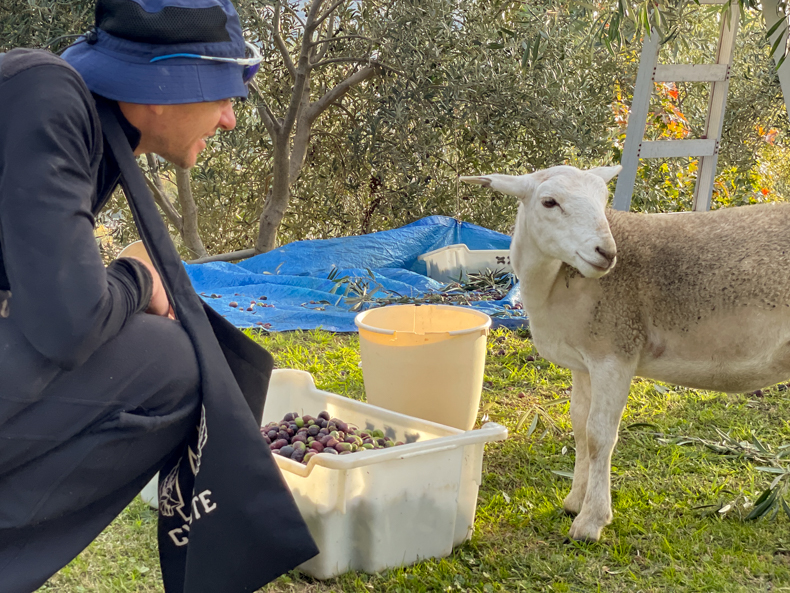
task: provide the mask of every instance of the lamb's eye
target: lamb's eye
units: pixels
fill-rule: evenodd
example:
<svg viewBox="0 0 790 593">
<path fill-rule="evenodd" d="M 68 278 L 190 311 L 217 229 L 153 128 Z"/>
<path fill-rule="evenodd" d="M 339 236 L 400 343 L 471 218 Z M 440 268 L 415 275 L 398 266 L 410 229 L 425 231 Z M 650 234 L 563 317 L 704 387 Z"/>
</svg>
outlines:
<svg viewBox="0 0 790 593">
<path fill-rule="evenodd" d="M 558 202 L 555 199 L 551 198 L 547 198 L 542 201 L 542 205 L 547 208 L 553 208 L 557 206 L 558 206 Z"/>
</svg>

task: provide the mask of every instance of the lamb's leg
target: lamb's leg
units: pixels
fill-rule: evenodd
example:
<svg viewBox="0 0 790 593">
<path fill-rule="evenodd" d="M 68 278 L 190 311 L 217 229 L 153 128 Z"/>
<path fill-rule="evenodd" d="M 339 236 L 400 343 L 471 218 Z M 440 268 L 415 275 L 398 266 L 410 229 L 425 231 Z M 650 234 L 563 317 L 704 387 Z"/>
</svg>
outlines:
<svg viewBox="0 0 790 593">
<path fill-rule="evenodd" d="M 582 371 L 572 371 L 572 390 L 570 406 L 570 413 L 576 449 L 576 457 L 574 469 L 573 484 L 570 492 L 564 500 L 563 507 L 566 512 L 576 515 L 581 511 L 586 492 L 589 472 L 589 460 L 587 446 L 587 422 L 590 405 L 590 374 Z"/>
<path fill-rule="evenodd" d="M 591 390 L 590 395 L 590 405 L 586 428 L 587 452 L 589 461 L 588 482 L 581 510 L 572 525 L 569 534 L 572 539 L 598 541 L 603 527 L 612 521 L 610 482 L 611 457 L 617 438 L 618 427 L 626 404 L 634 369 L 613 360 L 590 369 Z"/>
</svg>

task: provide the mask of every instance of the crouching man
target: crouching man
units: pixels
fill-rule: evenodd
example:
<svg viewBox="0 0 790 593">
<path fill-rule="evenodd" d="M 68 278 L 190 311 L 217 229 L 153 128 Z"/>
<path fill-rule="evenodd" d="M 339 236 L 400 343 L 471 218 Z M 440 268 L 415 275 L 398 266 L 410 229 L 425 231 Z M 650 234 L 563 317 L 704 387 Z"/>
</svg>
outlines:
<svg viewBox="0 0 790 593">
<path fill-rule="evenodd" d="M 35 590 L 90 543 L 123 509 L 171 456 L 186 450 L 186 441 L 205 420 L 201 379 L 205 371 L 196 356 L 194 341 L 175 318 L 157 269 L 141 259 L 121 258 L 105 268 L 94 238 L 94 220 L 119 182 L 120 168 L 105 144 L 99 112 L 114 113 L 135 156 L 151 151 L 184 168 L 193 166 L 208 136 L 236 125 L 231 99 L 248 95 L 246 86 L 261 61 L 254 46 L 244 42 L 238 17 L 229 0 L 98 0 L 95 27 L 58 57 L 45 51 L 17 49 L 2 56 L 0 84 L 0 592 L 27 593 Z M 290 563 L 281 563 L 225 587 L 212 583 L 187 585 L 191 563 L 194 573 L 211 558 L 190 550 L 185 537 L 174 538 L 169 557 L 185 564 L 164 577 L 167 590 L 248 591 L 316 553 L 308 535 Z M 196 518 L 190 514 L 191 492 L 179 492 L 175 504 L 187 531 Z M 269 509 L 275 516 L 282 510 L 294 523 L 292 502 L 282 495 Z M 213 511 L 224 504 L 206 490 L 200 494 Z M 232 541 L 234 533 L 222 533 L 221 524 L 210 528 Z M 243 555 L 232 573 L 244 572 Z"/>
</svg>

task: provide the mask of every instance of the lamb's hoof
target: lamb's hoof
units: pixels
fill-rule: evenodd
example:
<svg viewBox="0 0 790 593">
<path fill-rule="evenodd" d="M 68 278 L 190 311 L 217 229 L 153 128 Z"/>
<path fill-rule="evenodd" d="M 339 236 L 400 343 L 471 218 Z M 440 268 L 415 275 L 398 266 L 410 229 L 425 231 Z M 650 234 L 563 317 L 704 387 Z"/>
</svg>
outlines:
<svg viewBox="0 0 790 593">
<path fill-rule="evenodd" d="M 563 509 L 565 513 L 572 516 L 576 516 L 581 512 L 583 501 L 584 496 L 577 496 L 572 492 L 563 500 Z"/>
<path fill-rule="evenodd" d="M 606 524 L 606 522 L 594 522 L 580 513 L 573 522 L 568 534 L 570 538 L 577 541 L 594 542 L 599 541 L 602 529 Z"/>
</svg>

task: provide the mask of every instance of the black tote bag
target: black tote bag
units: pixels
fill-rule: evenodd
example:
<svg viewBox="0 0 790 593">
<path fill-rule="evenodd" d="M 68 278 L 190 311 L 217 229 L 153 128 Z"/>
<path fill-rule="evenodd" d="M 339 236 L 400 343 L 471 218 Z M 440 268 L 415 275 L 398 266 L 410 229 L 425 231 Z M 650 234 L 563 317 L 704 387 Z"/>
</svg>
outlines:
<svg viewBox="0 0 790 593">
<path fill-rule="evenodd" d="M 222 593 L 251 592 L 319 553 L 277 466 L 259 431 L 264 399 L 273 364 L 271 356 L 202 301 L 195 292 L 153 200 L 122 129 L 110 105 L 99 101 L 97 105 L 107 146 L 121 170 L 121 183 L 145 246 L 162 280 L 179 321 L 192 339 L 200 368 L 203 406 L 200 422 L 191 439 L 160 469 L 159 496 L 159 550 L 166 593 Z"/>
</svg>

